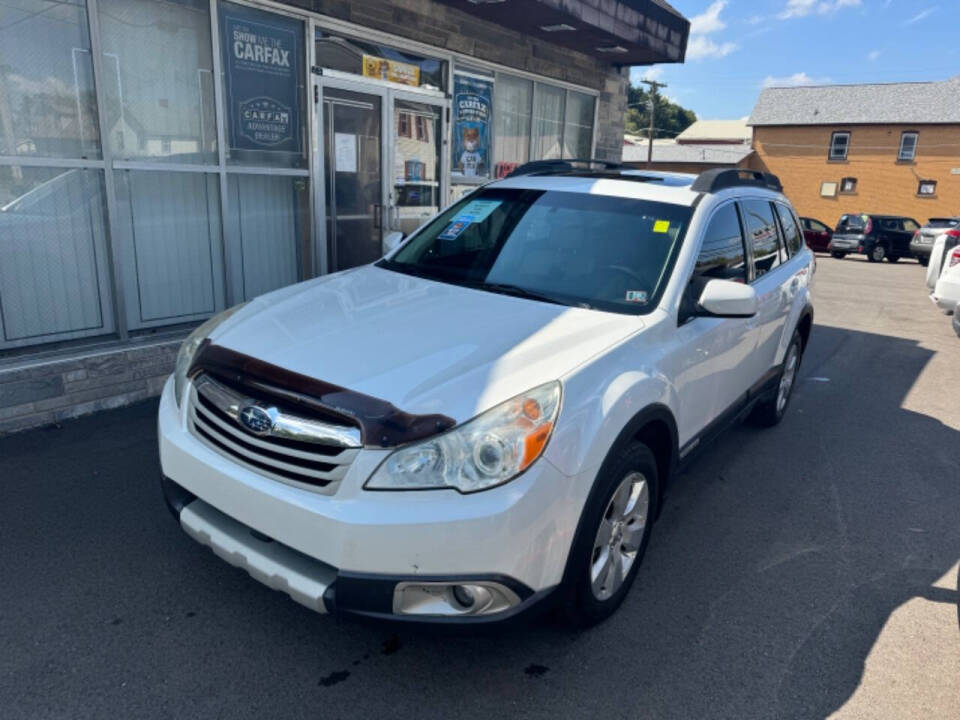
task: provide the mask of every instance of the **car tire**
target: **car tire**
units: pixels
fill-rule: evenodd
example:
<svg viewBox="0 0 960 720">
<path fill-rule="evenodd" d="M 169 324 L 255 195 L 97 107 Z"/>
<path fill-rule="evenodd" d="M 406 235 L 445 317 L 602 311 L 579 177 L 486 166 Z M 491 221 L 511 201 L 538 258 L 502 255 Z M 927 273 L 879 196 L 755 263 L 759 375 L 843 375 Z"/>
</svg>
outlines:
<svg viewBox="0 0 960 720">
<path fill-rule="evenodd" d="M 833 258 L 838 259 L 842 259 L 845 257 L 846 253 L 838 251 L 831 251 L 830 253 Z"/>
<path fill-rule="evenodd" d="M 784 416 L 796 384 L 797 376 L 802 359 L 803 345 L 799 332 L 795 331 L 784 357 L 784 363 L 777 377 L 776 391 L 772 398 L 757 405 L 750 415 L 750 420 L 753 424 L 763 427 L 772 427 L 778 424 Z"/>
<path fill-rule="evenodd" d="M 579 627 L 590 627 L 610 617 L 620 606 L 635 580 L 649 540 L 658 500 L 658 474 L 656 457 L 644 443 L 635 442 L 618 451 L 603 467 L 596 481 L 597 487 L 584 511 L 580 532 L 571 553 L 568 585 L 562 609 L 565 620 Z"/>
<path fill-rule="evenodd" d="M 886 256 L 886 250 L 884 246 L 879 243 L 873 247 L 867 255 L 869 262 L 877 263 L 882 261 Z"/>
<path fill-rule="evenodd" d="M 895 263 L 899 261 L 900 260 L 900 256 L 894 255 L 890 255 L 888 256 L 887 257 L 887 261 L 891 263 Z"/>
</svg>

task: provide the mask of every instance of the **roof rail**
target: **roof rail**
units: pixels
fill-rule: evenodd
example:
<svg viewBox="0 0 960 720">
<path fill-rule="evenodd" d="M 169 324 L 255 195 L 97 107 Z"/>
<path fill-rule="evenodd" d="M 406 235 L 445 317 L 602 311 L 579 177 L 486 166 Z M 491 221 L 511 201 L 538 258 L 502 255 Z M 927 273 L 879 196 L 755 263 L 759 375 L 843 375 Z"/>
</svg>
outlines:
<svg viewBox="0 0 960 720">
<path fill-rule="evenodd" d="M 519 166 L 510 173 L 508 177 L 545 173 L 558 173 L 571 172 L 575 170 L 589 170 L 593 169 L 612 170 L 617 170 L 623 167 L 622 164 L 598 159 L 551 159 L 545 160 L 530 161 Z"/>
<path fill-rule="evenodd" d="M 735 168 L 719 168 L 704 171 L 697 178 L 691 186 L 691 191 L 707 193 L 714 193 L 724 189 L 740 187 L 761 187 L 779 192 L 783 190 L 782 184 L 777 176 L 771 173 Z"/>
</svg>

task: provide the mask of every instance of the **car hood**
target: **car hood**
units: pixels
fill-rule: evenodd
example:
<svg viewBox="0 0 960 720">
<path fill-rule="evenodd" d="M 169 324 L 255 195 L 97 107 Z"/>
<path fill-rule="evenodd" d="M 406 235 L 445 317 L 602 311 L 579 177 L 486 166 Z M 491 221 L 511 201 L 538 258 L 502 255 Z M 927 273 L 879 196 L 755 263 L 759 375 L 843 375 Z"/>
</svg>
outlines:
<svg viewBox="0 0 960 720">
<path fill-rule="evenodd" d="M 557 305 L 422 279 L 373 266 L 366 266 L 309 281 L 257 298 L 214 331 L 210 338 L 214 343 L 295 372 L 389 401 L 402 411 L 420 414 L 441 413 L 461 422 L 528 389 L 559 378 L 588 359 L 643 327 L 640 317 Z"/>
</svg>

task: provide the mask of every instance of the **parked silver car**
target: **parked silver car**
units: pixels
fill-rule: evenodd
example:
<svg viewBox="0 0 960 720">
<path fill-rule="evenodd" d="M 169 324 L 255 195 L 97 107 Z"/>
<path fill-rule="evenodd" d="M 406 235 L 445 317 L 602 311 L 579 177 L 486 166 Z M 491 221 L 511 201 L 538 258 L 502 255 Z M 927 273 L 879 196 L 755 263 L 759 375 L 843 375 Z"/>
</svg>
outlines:
<svg viewBox="0 0 960 720">
<path fill-rule="evenodd" d="M 940 218 L 930 218 L 926 224 L 916 231 L 910 243 L 911 254 L 924 266 L 928 265 L 935 240 L 941 234 L 950 229 L 960 227 L 960 217 L 942 217 Z"/>
</svg>

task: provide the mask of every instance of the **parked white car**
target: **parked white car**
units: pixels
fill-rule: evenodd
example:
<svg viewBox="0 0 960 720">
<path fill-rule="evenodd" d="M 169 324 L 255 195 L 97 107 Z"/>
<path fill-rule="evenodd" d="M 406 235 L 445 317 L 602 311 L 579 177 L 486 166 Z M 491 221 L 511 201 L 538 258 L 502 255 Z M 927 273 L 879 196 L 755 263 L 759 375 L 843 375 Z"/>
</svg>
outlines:
<svg viewBox="0 0 960 720">
<path fill-rule="evenodd" d="M 927 271 L 926 278 L 927 285 L 931 293 L 931 300 L 941 309 L 948 314 L 954 313 L 960 305 L 960 243 L 960 230 L 952 229 L 938 236 L 934 242 Z"/>
<path fill-rule="evenodd" d="M 762 426 L 779 423 L 788 405 L 812 324 L 811 285 L 814 263 L 793 210 L 773 175 L 719 169 L 697 177 L 555 161 L 529 164 L 507 179 L 486 185 L 429 221 L 380 262 L 290 286 L 222 313 L 196 330 L 184 344 L 158 410 L 164 496 L 185 531 L 229 562 L 316 611 L 434 622 L 496 622 L 559 602 L 580 623 L 598 622 L 616 610 L 635 579 L 665 492 L 678 469 L 727 424 L 751 414 Z"/>
</svg>

